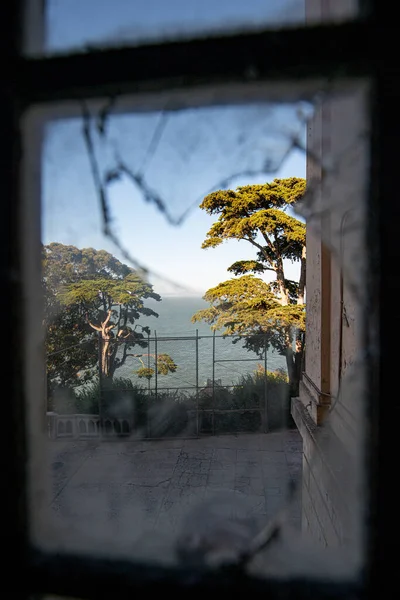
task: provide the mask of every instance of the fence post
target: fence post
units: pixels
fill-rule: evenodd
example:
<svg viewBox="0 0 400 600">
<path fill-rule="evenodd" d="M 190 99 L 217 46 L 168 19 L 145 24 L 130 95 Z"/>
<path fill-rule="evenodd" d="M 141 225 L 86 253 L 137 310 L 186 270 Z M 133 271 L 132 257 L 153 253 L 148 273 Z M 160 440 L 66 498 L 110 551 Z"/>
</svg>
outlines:
<svg viewBox="0 0 400 600">
<path fill-rule="evenodd" d="M 267 339 L 265 334 L 264 337 L 264 432 L 268 432 L 269 428 L 268 423 L 268 402 L 267 379 Z"/>
<path fill-rule="evenodd" d="M 103 428 L 103 420 L 102 416 L 103 410 L 103 384 L 102 361 L 102 333 L 100 330 L 98 333 L 98 365 L 99 387 L 98 409 L 99 411 L 99 437 L 102 438 Z"/>
<path fill-rule="evenodd" d="M 156 402 L 158 398 L 158 358 L 157 351 L 158 353 L 157 335 L 156 330 L 154 334 L 155 346 L 155 398 Z"/>
<path fill-rule="evenodd" d="M 212 434 L 215 435 L 215 338 L 215 331 L 214 329 L 213 336 L 213 350 L 212 354 L 213 358 L 212 371 Z"/>
<path fill-rule="evenodd" d="M 195 342 L 196 358 L 196 418 L 197 436 L 199 436 L 199 346 L 199 342 L 198 329 L 196 329 L 196 338 Z"/>
<path fill-rule="evenodd" d="M 148 377 L 148 397 L 146 409 L 146 433 L 147 437 L 150 437 L 150 433 L 149 412 L 149 407 L 151 400 L 151 377 Z M 147 363 L 150 374 L 151 363 L 151 359 L 150 338 L 150 331 L 148 331 L 148 350 Z"/>
</svg>

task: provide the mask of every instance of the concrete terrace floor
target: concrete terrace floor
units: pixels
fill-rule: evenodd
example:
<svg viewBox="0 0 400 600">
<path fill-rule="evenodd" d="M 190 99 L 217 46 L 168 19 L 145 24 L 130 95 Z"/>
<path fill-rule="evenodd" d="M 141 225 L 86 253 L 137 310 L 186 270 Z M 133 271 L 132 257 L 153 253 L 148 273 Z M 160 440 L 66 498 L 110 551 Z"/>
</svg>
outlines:
<svg viewBox="0 0 400 600">
<path fill-rule="evenodd" d="M 302 463 L 302 444 L 300 435 L 295 429 L 276 433 L 225 435 L 186 440 L 180 439 L 153 441 L 49 441 L 51 497 L 49 507 L 54 518 L 75 526 L 90 521 L 92 529 L 113 525 L 116 535 L 129 525 L 136 538 L 148 530 L 158 534 L 175 535 L 187 512 L 202 501 L 223 495 L 245 499 L 248 514 L 256 515 L 262 523 L 273 517 L 284 504 L 290 479 L 300 483 Z M 291 508 L 288 519 L 292 527 L 301 528 L 301 502 L 300 497 Z"/>
</svg>

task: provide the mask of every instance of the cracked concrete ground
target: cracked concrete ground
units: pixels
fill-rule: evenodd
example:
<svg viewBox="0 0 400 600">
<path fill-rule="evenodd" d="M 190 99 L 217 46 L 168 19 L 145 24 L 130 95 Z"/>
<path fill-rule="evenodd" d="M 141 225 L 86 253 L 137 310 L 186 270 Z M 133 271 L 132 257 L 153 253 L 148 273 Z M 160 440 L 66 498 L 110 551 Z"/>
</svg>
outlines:
<svg viewBox="0 0 400 600">
<path fill-rule="evenodd" d="M 275 515 L 284 504 L 290 480 L 300 482 L 302 463 L 302 442 L 297 430 L 276 433 L 229 435 L 186 440 L 181 439 L 152 441 L 112 441 L 108 442 L 80 441 L 49 441 L 51 495 L 49 507 L 54 518 L 77 528 L 89 523 L 92 530 L 113 526 L 113 536 L 123 536 L 127 527 L 136 539 L 146 531 L 161 534 L 175 535 L 181 522 L 190 509 L 207 499 L 230 496 L 245 499 L 248 513 L 260 518 L 264 522 Z M 294 504 L 288 516 L 291 525 L 300 529 L 301 508 L 299 499 Z"/>
</svg>

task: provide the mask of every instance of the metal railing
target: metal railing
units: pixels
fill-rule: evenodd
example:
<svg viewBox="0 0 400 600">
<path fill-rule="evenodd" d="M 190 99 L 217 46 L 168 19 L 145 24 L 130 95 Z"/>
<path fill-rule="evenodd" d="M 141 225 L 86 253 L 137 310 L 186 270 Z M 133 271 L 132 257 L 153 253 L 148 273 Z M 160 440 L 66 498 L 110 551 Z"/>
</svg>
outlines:
<svg viewBox="0 0 400 600">
<path fill-rule="evenodd" d="M 132 387 L 116 388 L 104 383 L 101 376 L 97 404 L 93 402 L 88 413 L 82 414 L 82 406 L 76 414 L 67 415 L 63 410 L 48 414 L 49 434 L 51 438 L 91 438 L 104 438 L 133 435 L 145 438 L 171 437 L 176 436 L 195 437 L 205 434 L 212 435 L 245 431 L 268 431 L 285 425 L 289 415 L 288 385 L 273 386 L 267 376 L 268 356 L 267 336 L 263 334 L 256 336 L 240 336 L 244 340 L 250 337 L 257 340 L 258 353 L 250 357 L 247 349 L 237 346 L 231 357 L 229 348 L 234 348 L 231 337 L 220 335 L 202 335 L 196 330 L 195 335 L 183 336 L 148 336 L 141 356 L 153 373 L 147 380 L 131 376 Z M 158 367 L 158 360 L 161 354 L 166 354 L 164 347 L 173 344 L 172 353 L 182 351 L 182 344 L 188 344 L 184 349 L 185 369 L 177 372 L 166 375 L 164 381 L 171 384 L 162 385 Z M 240 373 L 236 367 L 240 363 L 259 363 L 258 375 L 245 369 L 241 371 L 241 375 L 252 375 L 246 379 L 238 380 Z M 219 353 L 218 339 L 226 340 L 225 352 Z M 205 339 L 212 346 L 201 350 L 201 343 Z M 234 372 L 225 369 L 230 364 L 234 366 Z M 205 375 L 205 381 L 200 385 L 200 378 Z M 225 374 L 220 372 L 222 366 L 225 370 Z M 192 345 L 192 358 L 189 350 Z"/>
</svg>

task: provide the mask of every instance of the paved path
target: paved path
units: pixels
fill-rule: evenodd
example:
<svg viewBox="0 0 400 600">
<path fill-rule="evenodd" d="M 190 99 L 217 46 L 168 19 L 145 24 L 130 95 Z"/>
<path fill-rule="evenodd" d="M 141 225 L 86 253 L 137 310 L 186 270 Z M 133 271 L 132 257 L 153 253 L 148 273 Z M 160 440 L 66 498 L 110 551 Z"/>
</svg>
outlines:
<svg viewBox="0 0 400 600">
<path fill-rule="evenodd" d="M 132 540 L 147 531 L 159 534 L 175 534 L 187 512 L 203 500 L 228 496 L 245 500 L 248 513 L 257 516 L 261 523 L 274 516 L 283 505 L 290 480 L 298 481 L 301 476 L 302 444 L 298 431 L 286 431 L 281 433 L 228 435 L 186 440 L 92 442 L 49 442 L 51 490 L 51 514 L 65 525 L 80 530 L 85 527 L 93 531 L 110 528 L 112 535 L 124 537 L 129 527 Z M 289 521 L 295 528 L 300 527 L 300 499 L 289 513 Z"/>
</svg>

